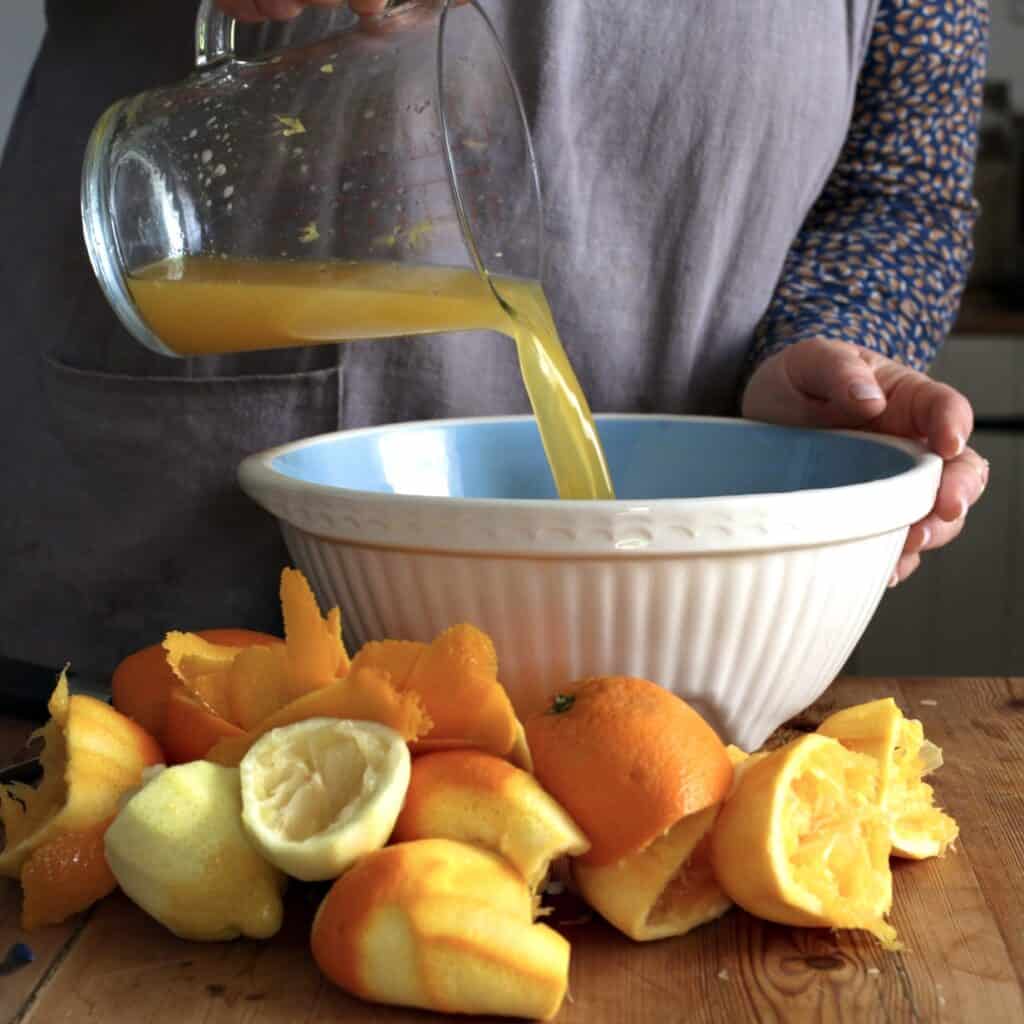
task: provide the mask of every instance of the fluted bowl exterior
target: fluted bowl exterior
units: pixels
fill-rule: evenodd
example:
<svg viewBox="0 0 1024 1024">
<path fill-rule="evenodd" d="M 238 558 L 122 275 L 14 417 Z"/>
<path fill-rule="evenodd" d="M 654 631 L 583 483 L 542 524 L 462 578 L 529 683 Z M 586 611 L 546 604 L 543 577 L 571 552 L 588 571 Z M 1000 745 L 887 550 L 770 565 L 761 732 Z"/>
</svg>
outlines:
<svg viewBox="0 0 1024 1024">
<path fill-rule="evenodd" d="M 520 417 L 423 422 L 324 435 L 250 456 L 239 469 L 242 488 L 279 520 L 291 557 L 309 578 L 322 604 L 341 607 L 349 648 L 387 637 L 427 641 L 452 623 L 470 621 L 491 634 L 499 653 L 501 678 L 521 715 L 537 709 L 569 681 L 591 675 L 628 674 L 650 678 L 693 703 L 728 741 L 753 750 L 786 720 L 815 701 L 845 663 L 878 606 L 911 524 L 931 510 L 942 462 L 911 442 L 842 432 L 805 431 L 703 417 L 599 416 L 597 420 L 619 498 L 610 502 L 557 501 L 532 419 Z"/>
</svg>

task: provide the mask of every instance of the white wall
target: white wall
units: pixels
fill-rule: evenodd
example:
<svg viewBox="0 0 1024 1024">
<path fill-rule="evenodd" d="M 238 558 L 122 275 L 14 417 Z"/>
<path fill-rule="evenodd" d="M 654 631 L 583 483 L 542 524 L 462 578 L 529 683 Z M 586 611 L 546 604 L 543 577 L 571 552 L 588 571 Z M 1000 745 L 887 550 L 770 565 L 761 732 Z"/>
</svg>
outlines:
<svg viewBox="0 0 1024 1024">
<path fill-rule="evenodd" d="M 0 5 L 0 152 L 6 141 L 11 121 L 27 75 L 37 52 L 44 28 L 43 0 L 4 0 Z"/>
<path fill-rule="evenodd" d="M 1024 0 L 990 0 L 991 32 L 988 78 L 1010 81 L 1013 104 L 1018 111 L 1024 112 Z"/>
</svg>

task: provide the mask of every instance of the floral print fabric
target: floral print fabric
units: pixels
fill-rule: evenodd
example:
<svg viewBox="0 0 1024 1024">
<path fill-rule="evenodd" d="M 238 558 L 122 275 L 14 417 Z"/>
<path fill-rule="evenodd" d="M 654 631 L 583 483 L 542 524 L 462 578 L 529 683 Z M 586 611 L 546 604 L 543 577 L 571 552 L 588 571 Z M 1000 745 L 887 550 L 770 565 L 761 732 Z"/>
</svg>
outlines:
<svg viewBox="0 0 1024 1024">
<path fill-rule="evenodd" d="M 756 364 L 791 343 L 820 336 L 855 343 L 925 371 L 953 325 L 971 260 L 971 233 L 978 211 L 972 188 L 987 50 L 988 10 L 984 0 L 882 0 L 862 73 L 847 141 L 826 187 L 814 205 L 786 260 L 774 297 L 756 333 L 751 362 Z"/>
</svg>

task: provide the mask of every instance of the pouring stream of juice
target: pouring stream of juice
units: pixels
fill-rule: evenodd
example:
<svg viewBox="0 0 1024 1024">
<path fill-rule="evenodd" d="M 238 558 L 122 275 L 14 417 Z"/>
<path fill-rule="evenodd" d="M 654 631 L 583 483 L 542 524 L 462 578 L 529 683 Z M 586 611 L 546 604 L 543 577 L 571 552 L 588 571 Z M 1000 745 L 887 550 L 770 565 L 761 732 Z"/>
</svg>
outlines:
<svg viewBox="0 0 1024 1024">
<path fill-rule="evenodd" d="M 382 262 L 266 262 L 193 256 L 165 260 L 142 269 L 129 278 L 129 288 L 142 316 L 164 342 L 181 355 L 234 352 L 463 330 L 492 330 L 508 336 L 516 345 L 522 376 L 561 499 L 610 499 L 614 497 L 608 470 L 588 404 L 558 336 L 552 313 L 539 282 L 507 277 L 494 278 L 495 287 L 509 308 L 507 312 L 496 300 L 485 280 L 472 269 Z"/>
</svg>

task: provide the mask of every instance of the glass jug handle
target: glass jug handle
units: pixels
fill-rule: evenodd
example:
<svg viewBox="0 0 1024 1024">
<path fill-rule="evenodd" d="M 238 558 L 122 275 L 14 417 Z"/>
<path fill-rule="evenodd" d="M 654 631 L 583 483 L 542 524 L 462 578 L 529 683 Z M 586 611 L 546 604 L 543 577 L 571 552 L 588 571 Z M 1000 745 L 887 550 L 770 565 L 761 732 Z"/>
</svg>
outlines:
<svg viewBox="0 0 1024 1024">
<path fill-rule="evenodd" d="M 221 10 L 215 0 L 201 0 L 196 19 L 195 42 L 195 64 L 197 68 L 207 68 L 234 58 L 236 21 Z"/>
</svg>

